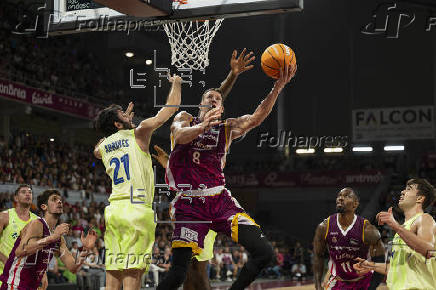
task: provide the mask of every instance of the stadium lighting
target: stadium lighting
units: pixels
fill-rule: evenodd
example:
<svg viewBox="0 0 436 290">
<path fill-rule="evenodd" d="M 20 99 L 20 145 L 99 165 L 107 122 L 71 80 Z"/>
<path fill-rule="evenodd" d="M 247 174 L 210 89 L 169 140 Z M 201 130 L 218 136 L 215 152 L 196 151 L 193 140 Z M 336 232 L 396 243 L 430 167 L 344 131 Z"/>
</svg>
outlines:
<svg viewBox="0 0 436 290">
<path fill-rule="evenodd" d="M 327 153 L 338 153 L 343 152 L 343 148 L 339 147 L 335 147 L 331 148 L 324 148 L 324 152 Z"/>
<path fill-rule="evenodd" d="M 146 65 L 151 65 L 153 63 L 151 59 L 147 59 L 146 61 Z"/>
<path fill-rule="evenodd" d="M 385 146 L 384 149 L 386 151 L 404 151 L 404 145 L 388 145 L 390 146 Z"/>
<path fill-rule="evenodd" d="M 315 153 L 315 149 L 311 148 L 307 149 L 297 149 L 296 152 L 298 154 L 311 154 Z"/>
<path fill-rule="evenodd" d="M 50 138 L 50 142 L 54 142 L 54 138 Z"/>
<path fill-rule="evenodd" d="M 134 53 L 132 52 L 126 52 L 125 55 L 126 57 L 130 58 L 134 56 Z"/>
<path fill-rule="evenodd" d="M 369 146 L 356 146 L 358 147 L 353 147 L 352 150 L 354 152 L 371 152 L 373 151 L 373 147 Z"/>
</svg>

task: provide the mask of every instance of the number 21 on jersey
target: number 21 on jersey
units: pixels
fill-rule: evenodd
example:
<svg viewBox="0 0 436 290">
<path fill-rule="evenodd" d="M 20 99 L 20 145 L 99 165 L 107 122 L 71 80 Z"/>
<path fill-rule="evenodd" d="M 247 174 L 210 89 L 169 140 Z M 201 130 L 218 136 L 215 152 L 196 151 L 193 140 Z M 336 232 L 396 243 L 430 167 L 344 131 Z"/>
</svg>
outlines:
<svg viewBox="0 0 436 290">
<path fill-rule="evenodd" d="M 118 177 L 119 172 L 122 162 L 127 180 L 130 180 L 129 165 L 129 156 L 130 155 L 126 154 L 119 159 L 115 157 L 110 160 L 110 165 L 115 164 L 114 174 L 113 177 L 113 181 L 114 185 L 116 185 L 124 182 L 125 181 L 123 177 Z"/>
</svg>

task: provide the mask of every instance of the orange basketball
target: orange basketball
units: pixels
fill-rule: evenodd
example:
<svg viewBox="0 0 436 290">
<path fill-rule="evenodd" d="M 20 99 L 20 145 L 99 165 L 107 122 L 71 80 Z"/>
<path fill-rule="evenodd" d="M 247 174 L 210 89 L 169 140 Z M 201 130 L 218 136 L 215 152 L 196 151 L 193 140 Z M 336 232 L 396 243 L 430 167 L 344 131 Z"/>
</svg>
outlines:
<svg viewBox="0 0 436 290">
<path fill-rule="evenodd" d="M 283 44 L 279 43 L 278 44 L 274 44 L 268 47 L 264 52 L 261 57 L 261 65 L 264 72 L 270 77 L 276 79 L 280 78 L 280 69 L 284 68 L 286 63 L 296 65 L 296 57 L 294 51 L 289 47 Z"/>
</svg>

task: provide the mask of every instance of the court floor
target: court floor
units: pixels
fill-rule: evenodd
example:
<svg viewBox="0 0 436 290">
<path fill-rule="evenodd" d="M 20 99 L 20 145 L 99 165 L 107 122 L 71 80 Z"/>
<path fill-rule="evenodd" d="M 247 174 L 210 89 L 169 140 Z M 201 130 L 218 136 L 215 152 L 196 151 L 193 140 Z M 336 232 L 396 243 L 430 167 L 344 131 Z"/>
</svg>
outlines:
<svg viewBox="0 0 436 290">
<path fill-rule="evenodd" d="M 251 285 L 245 290 L 261 290 L 265 289 L 274 290 L 314 290 L 315 288 L 314 284 L 313 284 L 312 280 L 306 281 L 298 281 L 280 280 L 276 280 L 258 279 Z M 212 290 L 227 290 L 233 282 L 229 282 L 212 282 Z M 384 284 L 377 288 L 377 290 L 389 290 Z M 156 289 L 153 287 L 141 288 L 144 290 L 149 290 Z M 181 290 L 184 288 L 179 288 Z"/>
<path fill-rule="evenodd" d="M 265 289 L 276 290 L 295 290 L 299 289 L 304 290 L 311 290 L 316 289 L 312 281 L 303 281 L 269 280 L 256 280 L 250 287 L 245 289 L 252 290 L 261 290 Z M 223 290 L 228 289 L 232 282 L 217 282 L 212 284 L 212 290 Z M 382 285 L 377 288 L 377 290 L 389 290 L 385 285 Z"/>
<path fill-rule="evenodd" d="M 287 289 L 314 289 L 314 285 L 312 281 L 300 281 L 278 280 L 268 280 L 258 279 L 247 288 L 245 289 L 252 290 L 256 290 L 269 289 L 274 290 L 278 289 L 282 290 Z M 212 284 L 212 290 L 221 290 L 228 289 L 232 282 L 216 282 Z"/>
</svg>

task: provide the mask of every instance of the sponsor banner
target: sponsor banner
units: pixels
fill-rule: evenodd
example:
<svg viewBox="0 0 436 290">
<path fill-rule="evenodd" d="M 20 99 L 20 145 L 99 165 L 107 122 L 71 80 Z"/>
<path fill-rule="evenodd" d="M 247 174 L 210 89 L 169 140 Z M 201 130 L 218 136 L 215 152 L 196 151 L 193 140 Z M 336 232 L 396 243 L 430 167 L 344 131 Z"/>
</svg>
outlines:
<svg viewBox="0 0 436 290">
<path fill-rule="evenodd" d="M 353 133 L 353 142 L 378 141 L 389 141 L 413 139 L 434 139 L 434 106 L 414 106 L 412 107 L 381 108 L 373 109 L 360 109 L 352 111 Z"/>
<path fill-rule="evenodd" d="M 328 186 L 363 185 L 376 185 L 383 181 L 384 176 L 383 172 L 378 170 L 370 170 L 368 171 L 339 171 L 317 172 L 291 173 L 282 173 L 276 172 L 253 174 L 236 174 L 232 173 L 226 174 L 226 183 L 232 187 L 307 187 Z"/>
<path fill-rule="evenodd" d="M 0 79 L 0 97 L 6 98 L 41 107 L 87 119 L 93 119 L 97 114 L 101 107 L 91 104 L 86 101 L 51 93 L 45 91 L 9 81 L 8 80 Z"/>
</svg>

